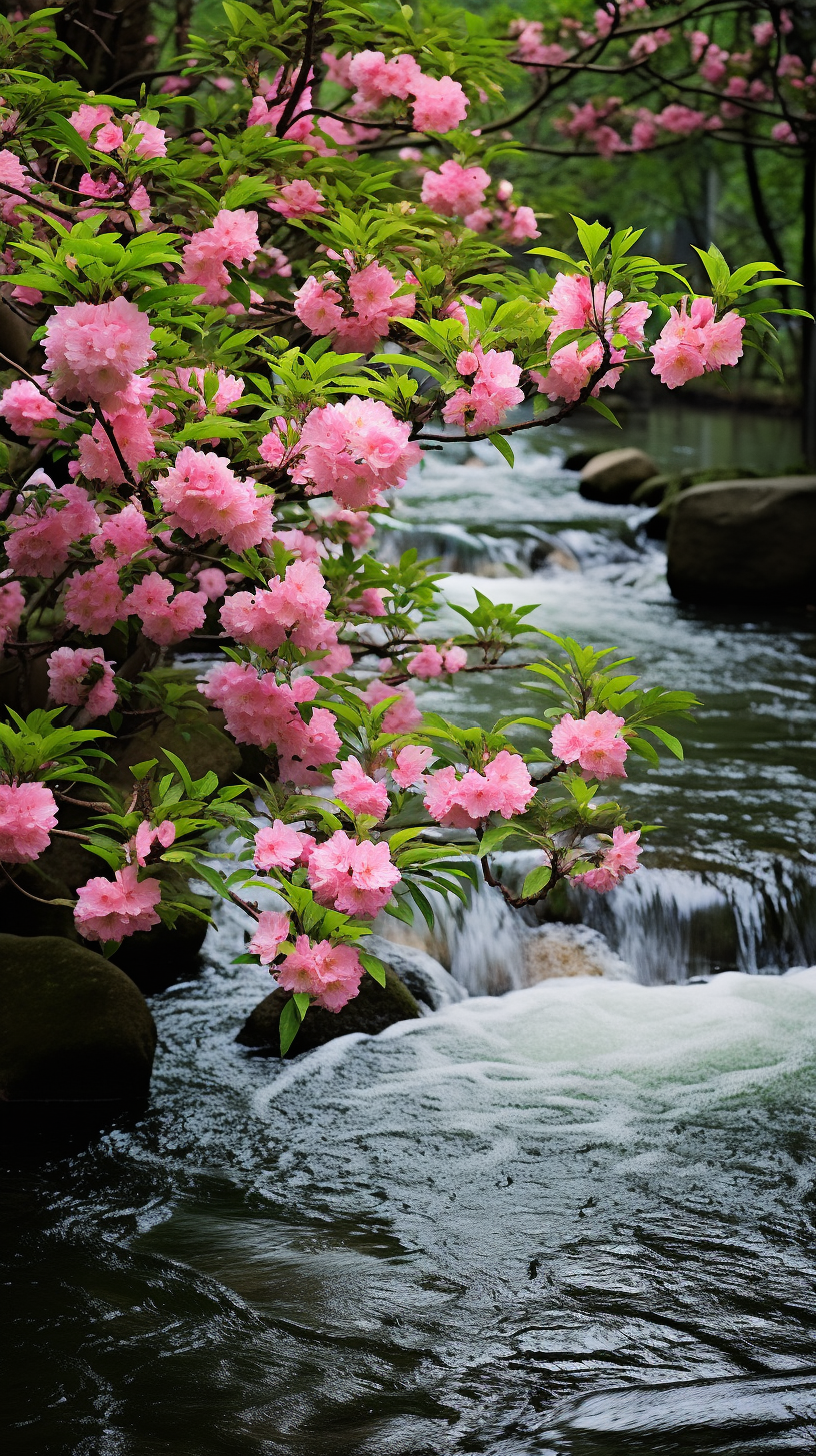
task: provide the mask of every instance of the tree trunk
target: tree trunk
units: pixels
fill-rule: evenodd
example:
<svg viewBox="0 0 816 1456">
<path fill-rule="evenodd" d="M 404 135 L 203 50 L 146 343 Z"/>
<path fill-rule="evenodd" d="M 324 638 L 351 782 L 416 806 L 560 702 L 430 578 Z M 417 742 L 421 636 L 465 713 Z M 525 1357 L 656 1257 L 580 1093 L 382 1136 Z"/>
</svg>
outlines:
<svg viewBox="0 0 816 1456">
<path fill-rule="evenodd" d="M 70 0 L 56 19 L 57 34 L 81 59 L 84 65 L 79 65 L 66 57 L 65 74 L 72 74 L 83 88 L 102 94 L 117 93 L 121 81 L 132 74 L 149 73 L 154 54 L 154 46 L 146 44 L 152 28 L 150 0 L 113 0 L 102 6 L 98 0 Z M 120 88 L 127 95 L 137 95 L 141 81 L 137 80 Z"/>
</svg>

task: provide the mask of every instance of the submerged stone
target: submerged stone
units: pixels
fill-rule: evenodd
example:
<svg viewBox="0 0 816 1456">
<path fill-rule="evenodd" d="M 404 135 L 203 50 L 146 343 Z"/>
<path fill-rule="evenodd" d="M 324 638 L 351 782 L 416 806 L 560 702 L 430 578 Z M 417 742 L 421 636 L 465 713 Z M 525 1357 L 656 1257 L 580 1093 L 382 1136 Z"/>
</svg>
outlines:
<svg viewBox="0 0 816 1456">
<path fill-rule="evenodd" d="M 416 999 L 390 968 L 386 966 L 386 984 L 383 988 L 368 973 L 363 976 L 358 995 L 337 1013 L 314 1007 L 310 1008 L 286 1056 L 292 1057 L 313 1049 L 341 1036 L 353 1033 L 375 1034 L 400 1021 L 420 1018 L 421 1011 Z M 290 998 L 290 992 L 277 988 L 254 1008 L 236 1037 L 237 1044 L 267 1055 L 280 1055 L 279 1023 L 283 1007 Z"/>
<path fill-rule="evenodd" d="M 11 1103 L 44 1102 L 81 1102 L 143 1098 L 148 1092 L 156 1041 L 156 1026 L 142 994 L 127 975 L 95 952 L 56 936 L 21 937 L 0 933 L 0 1100 Z"/>
</svg>

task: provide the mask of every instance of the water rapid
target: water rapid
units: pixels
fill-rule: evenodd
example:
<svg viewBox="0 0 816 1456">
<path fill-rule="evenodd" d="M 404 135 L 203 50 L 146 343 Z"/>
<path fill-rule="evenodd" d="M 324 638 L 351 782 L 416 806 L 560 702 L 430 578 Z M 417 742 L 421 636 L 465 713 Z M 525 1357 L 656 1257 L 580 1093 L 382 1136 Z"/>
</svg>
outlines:
<svg viewBox="0 0 816 1456">
<path fill-rule="evenodd" d="M 661 548 L 644 534 L 644 512 L 583 502 L 558 450 L 522 445 L 516 478 L 487 450 L 435 458 L 404 491 L 387 551 L 423 543 L 445 558 L 449 601 L 471 601 L 476 586 L 501 600 L 535 602 L 537 623 L 634 651 L 649 678 L 695 689 L 705 704 L 687 737 L 688 759 L 647 775 L 635 766 L 626 793 L 639 814 L 660 825 L 643 870 L 609 898 L 576 894 L 557 919 L 513 918 L 496 891 L 480 891 L 467 913 L 444 906 L 431 947 L 471 994 L 459 1003 L 371 1038 L 346 1038 L 283 1066 L 235 1047 L 236 1030 L 270 985 L 265 972 L 232 963 L 243 947 L 242 923 L 228 906 L 207 939 L 201 975 L 151 999 L 160 1041 L 150 1106 L 71 1147 L 7 1154 L 3 1179 L 4 1409 L 13 1456 L 616 1456 L 770 1456 L 812 1451 L 816 1434 L 816 1136 L 816 969 L 816 936 L 813 695 L 816 643 L 811 622 L 681 610 L 667 594 Z M 434 683 L 422 690 L 426 705 L 487 721 L 528 700 L 521 671 L 468 681 L 466 698 Z M 713 463 L 723 441 L 679 414 L 641 439 L 662 463 Z M 755 459 L 784 455 L 784 442 L 745 421 Z M 591 959 L 594 975 L 567 975 L 575 956 Z M 743 425 L 722 424 L 730 451 Z M 508 877 L 524 869 L 507 855 Z"/>
</svg>

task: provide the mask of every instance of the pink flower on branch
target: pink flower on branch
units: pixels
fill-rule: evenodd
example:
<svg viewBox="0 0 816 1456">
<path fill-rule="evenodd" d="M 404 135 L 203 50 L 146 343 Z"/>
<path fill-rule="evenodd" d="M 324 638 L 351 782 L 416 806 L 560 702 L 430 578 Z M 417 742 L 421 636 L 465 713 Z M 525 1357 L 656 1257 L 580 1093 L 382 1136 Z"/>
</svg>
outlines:
<svg viewBox="0 0 816 1456">
<path fill-rule="evenodd" d="M 0 861 L 7 863 L 24 863 L 37 859 L 50 843 L 50 832 L 57 825 L 57 807 L 51 790 L 40 782 L 0 784 Z"/>
<path fill-rule="evenodd" d="M 608 709 L 602 713 L 592 710 L 582 719 L 576 719 L 568 712 L 552 730 L 551 741 L 553 756 L 566 764 L 578 763 L 584 777 L 604 780 L 610 777 L 626 777 L 624 762 L 629 749 L 627 742 L 620 736 L 620 731 L 625 725 L 625 720 Z"/>
<path fill-rule="evenodd" d="M 288 939 L 290 928 L 290 916 L 283 912 L 263 911 L 260 915 L 255 933 L 248 945 L 248 950 L 258 956 L 262 964 L 269 965 L 277 955 L 281 944 Z"/>
<path fill-rule="evenodd" d="M 626 832 L 620 825 L 613 828 L 611 848 L 606 849 L 598 867 L 594 869 L 572 877 L 572 882 L 598 892 L 605 892 L 613 888 L 626 876 L 635 872 L 638 867 L 638 857 L 642 851 L 639 843 L 640 831 Z"/>
<path fill-rule="evenodd" d="M 384 819 L 389 810 L 388 792 L 384 783 L 376 781 L 366 774 L 357 758 L 351 757 L 342 763 L 340 768 L 333 772 L 334 793 L 347 807 L 353 813 L 373 816 L 377 820 Z"/>
<path fill-rule="evenodd" d="M 73 649 L 64 646 L 51 653 L 48 660 L 49 692 L 54 703 L 84 708 L 88 719 L 107 716 L 117 704 L 118 696 L 114 683 L 114 665 L 106 660 L 102 647 Z"/>
<path fill-rule="evenodd" d="M 389 847 L 385 840 L 375 844 L 370 841 L 357 842 L 339 829 L 326 842 L 314 848 L 309 863 L 309 881 L 318 902 L 348 914 L 373 918 L 390 900 L 393 888 L 401 878 L 398 869 L 391 863 Z"/>
<path fill-rule="evenodd" d="M 306 935 L 298 935 L 294 951 L 289 954 L 277 971 L 277 981 L 280 986 L 295 993 L 308 993 L 314 998 L 314 1004 L 336 1013 L 358 994 L 363 971 L 358 952 L 351 946 L 333 945 L 327 939 L 312 944 Z"/>
<path fill-rule="evenodd" d="M 76 928 L 84 939 L 105 942 L 118 941 L 140 931 L 147 931 L 160 922 L 160 918 L 155 909 L 161 898 L 161 886 L 156 880 L 147 879 L 139 882 L 137 865 L 128 865 L 116 872 L 113 880 L 95 876 L 77 890 L 78 902 L 74 912 Z"/>
</svg>

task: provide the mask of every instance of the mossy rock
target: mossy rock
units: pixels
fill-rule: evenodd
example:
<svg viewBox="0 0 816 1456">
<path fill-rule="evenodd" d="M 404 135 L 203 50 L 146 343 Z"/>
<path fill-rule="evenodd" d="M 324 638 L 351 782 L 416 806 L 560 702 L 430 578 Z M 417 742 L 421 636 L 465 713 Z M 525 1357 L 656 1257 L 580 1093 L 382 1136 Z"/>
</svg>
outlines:
<svg viewBox="0 0 816 1456">
<path fill-rule="evenodd" d="M 123 744 L 117 744 L 113 749 L 101 744 L 116 759 L 116 766 L 108 769 L 106 775 L 114 786 L 124 791 L 131 790 L 133 783 L 130 766 L 154 758 L 159 760 L 159 772 L 171 769 L 162 749 L 167 749 L 181 759 L 194 779 L 202 778 L 210 769 L 215 772 L 221 785 L 230 782 L 241 769 L 241 754 L 237 745 L 223 731 L 223 714 L 215 711 L 208 714 L 209 729 L 205 731 L 189 731 L 189 738 L 184 738 L 179 727 L 171 719 L 163 719 L 154 730 L 145 730 Z"/>
<path fill-rule="evenodd" d="M 400 979 L 386 967 L 386 985 L 382 988 L 368 973 L 363 976 L 358 995 L 337 1013 L 314 1007 L 310 1008 L 287 1055 L 292 1057 L 321 1046 L 338 1037 L 354 1033 L 376 1034 L 396 1022 L 418 1018 L 421 1014 L 417 1001 Z M 279 1021 L 283 1008 L 291 994 L 279 988 L 266 997 L 252 1011 L 235 1039 L 241 1045 L 267 1055 L 280 1055 Z"/>
<path fill-rule="evenodd" d="M 124 940 L 112 959 L 136 984 L 145 995 L 153 995 L 180 981 L 189 979 L 196 975 L 200 967 L 200 953 L 207 931 L 207 924 L 194 915 L 181 914 L 172 929 L 162 923 L 145 932 L 138 932 Z"/>
<path fill-rule="evenodd" d="M 22 937 L 0 933 L 0 1100 L 10 1103 L 113 1101 L 144 1098 L 148 1091 L 156 1043 L 156 1029 L 143 995 L 128 976 L 96 953 L 58 936 Z"/>
<path fill-rule="evenodd" d="M 24 937 L 45 936 L 61 936 L 74 941 L 78 939 L 74 923 L 72 910 L 69 906 L 40 903 L 57 899 L 71 899 L 71 893 L 67 884 L 39 864 L 34 862 L 8 867 L 8 875 L 16 882 L 12 885 L 6 877 L 0 878 L 0 923 L 5 934 Z"/>
</svg>

